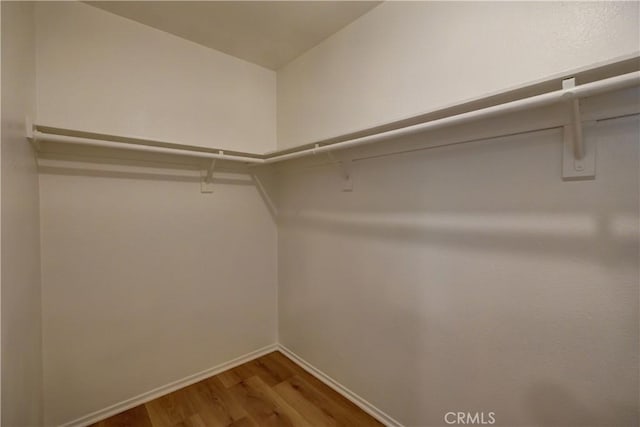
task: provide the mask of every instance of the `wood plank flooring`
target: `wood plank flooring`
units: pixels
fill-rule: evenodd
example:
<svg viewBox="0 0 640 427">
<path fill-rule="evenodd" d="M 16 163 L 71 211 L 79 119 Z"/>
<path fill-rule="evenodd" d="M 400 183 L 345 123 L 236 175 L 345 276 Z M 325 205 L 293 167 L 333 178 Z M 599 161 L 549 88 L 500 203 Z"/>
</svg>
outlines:
<svg viewBox="0 0 640 427">
<path fill-rule="evenodd" d="M 285 427 L 360 426 L 365 427 L 382 425 L 345 398 L 308 373 L 281 353 L 276 351 L 202 381 L 116 415 L 93 425 L 97 427 L 260 427 L 281 426 Z"/>
</svg>

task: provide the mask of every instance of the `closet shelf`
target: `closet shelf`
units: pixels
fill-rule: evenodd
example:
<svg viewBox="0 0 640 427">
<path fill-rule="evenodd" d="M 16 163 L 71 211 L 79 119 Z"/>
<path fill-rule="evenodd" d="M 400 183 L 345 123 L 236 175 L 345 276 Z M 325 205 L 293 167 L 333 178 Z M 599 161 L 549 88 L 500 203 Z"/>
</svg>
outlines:
<svg viewBox="0 0 640 427">
<path fill-rule="evenodd" d="M 192 148 L 173 148 L 158 146 L 152 144 L 165 143 L 160 141 L 147 140 L 143 143 L 134 143 L 81 137 L 58 134 L 53 134 L 40 131 L 37 124 L 31 135 L 32 142 L 53 142 L 77 144 L 107 148 L 123 149 L 137 151 L 185 156 L 213 160 L 225 160 L 248 163 L 264 163 L 263 156 L 249 153 L 242 153 L 247 155 L 225 154 L 225 150 L 214 150 L 214 152 L 202 151 Z M 101 137 L 111 138 L 116 140 L 123 138 L 110 135 L 101 135 Z"/>
<path fill-rule="evenodd" d="M 345 149 L 426 131 L 494 117 L 501 115 L 565 102 L 573 106 L 574 112 L 578 112 L 577 103 L 579 99 L 634 86 L 640 85 L 640 71 L 624 74 L 576 86 L 564 84 L 562 89 L 470 111 L 395 129 L 333 143 L 316 143 L 310 148 L 306 146 L 293 149 L 281 150 L 264 154 L 258 153 L 246 153 L 234 151 L 231 155 L 222 150 L 191 147 L 171 148 L 166 145 L 174 145 L 162 141 L 144 140 L 112 135 L 100 135 L 95 138 L 72 136 L 79 132 L 68 129 L 56 129 L 55 133 L 47 132 L 45 126 L 27 124 L 27 137 L 38 148 L 38 143 L 45 141 L 76 144 L 194 157 L 211 160 L 224 160 L 249 164 L 270 164 L 312 155 Z M 575 130 L 580 129 L 579 114 L 574 114 L 573 123 L 569 124 L 573 131 L 573 146 L 577 161 L 583 155 L 582 150 L 581 132 Z M 128 140 L 136 142 L 123 142 Z"/>
</svg>

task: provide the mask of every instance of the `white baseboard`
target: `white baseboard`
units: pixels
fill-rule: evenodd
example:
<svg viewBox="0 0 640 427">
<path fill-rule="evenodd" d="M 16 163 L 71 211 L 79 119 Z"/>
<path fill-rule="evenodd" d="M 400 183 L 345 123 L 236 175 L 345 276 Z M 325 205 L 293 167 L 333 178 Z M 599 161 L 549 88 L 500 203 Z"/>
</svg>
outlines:
<svg viewBox="0 0 640 427">
<path fill-rule="evenodd" d="M 190 385 L 217 374 L 262 356 L 279 349 L 277 344 L 272 344 L 229 361 L 162 386 L 108 407 L 86 415 L 60 426 L 61 427 L 85 427 L 114 415 L 142 404 L 174 391 Z"/>
<path fill-rule="evenodd" d="M 84 427 L 102 420 L 162 396 L 250 361 L 276 350 L 280 351 L 309 373 L 346 398 L 367 413 L 388 427 L 403 427 L 401 423 L 393 418 L 312 365 L 289 349 L 281 344 L 272 344 L 229 361 L 162 386 L 136 396 L 108 407 L 83 416 L 72 421 L 61 425 L 60 427 Z"/>
<path fill-rule="evenodd" d="M 309 373 L 343 396 L 380 422 L 388 427 L 404 427 L 401 423 L 396 420 L 366 400 L 344 386 L 320 370 L 315 367 L 286 347 L 279 343 L 278 350 L 291 359 L 303 368 Z"/>
</svg>

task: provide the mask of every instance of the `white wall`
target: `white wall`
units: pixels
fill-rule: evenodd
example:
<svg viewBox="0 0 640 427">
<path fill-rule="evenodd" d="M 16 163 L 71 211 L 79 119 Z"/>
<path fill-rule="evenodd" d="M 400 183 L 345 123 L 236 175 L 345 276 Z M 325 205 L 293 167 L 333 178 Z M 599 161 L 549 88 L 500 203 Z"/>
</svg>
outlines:
<svg viewBox="0 0 640 427">
<path fill-rule="evenodd" d="M 342 193 L 339 175 L 331 166 L 312 166 L 320 160 L 298 160 L 282 167 L 279 236 L 279 342 L 407 426 L 443 425 L 446 411 L 495 412 L 498 426 L 637 425 L 638 417 L 639 180 L 638 175 L 640 128 L 638 116 L 599 123 L 597 134 L 597 180 L 565 183 L 561 178 L 562 133 L 556 129 L 364 160 L 383 151 L 382 145 L 341 153 L 354 159 L 354 192 Z M 529 112 L 518 116 L 389 142 L 385 147 L 410 147 L 466 140 L 538 118 Z M 637 92 L 629 98 L 638 105 Z"/>
<path fill-rule="evenodd" d="M 278 71 L 278 148 L 286 148 L 360 130 L 420 114 L 585 66 L 638 52 L 640 48 L 638 33 L 640 15 L 638 2 L 396 2 L 390 1 L 377 7 Z"/>
<path fill-rule="evenodd" d="M 256 187 L 245 173 L 216 180 L 214 194 L 201 194 L 198 173 L 186 173 L 166 163 L 158 170 L 130 159 L 101 162 L 99 156 L 122 157 L 110 152 L 44 145 L 46 151 L 64 150 L 41 167 L 41 188 L 45 423 L 53 425 L 71 421 L 276 342 L 277 227 Z M 275 148 L 275 73 L 81 3 L 40 3 L 36 5 L 37 41 L 38 124 L 260 153 Z M 182 160 L 168 157 L 160 160 L 176 163 Z"/>
<path fill-rule="evenodd" d="M 47 425 L 55 425 L 75 419 L 272 344 L 276 341 L 276 252 L 277 247 L 276 226 L 254 185 L 243 174 L 216 181 L 214 194 L 201 194 L 198 180 L 170 176 L 165 172 L 113 170 L 114 165 L 105 165 L 89 170 L 90 163 L 75 162 L 73 169 L 67 164 L 42 167 L 41 186 L 44 361 L 45 385 L 45 420 Z"/>
<path fill-rule="evenodd" d="M 1 154 L 2 186 L 1 237 L 2 349 L 2 425 L 19 427 L 42 425 L 41 299 L 38 179 L 33 151 L 24 136 L 24 115 L 33 115 L 35 100 L 34 5 L 28 2 L 2 2 L 2 125 Z"/>
<path fill-rule="evenodd" d="M 275 116 L 275 72 L 78 2 L 42 2 L 37 5 L 37 50 L 38 124 L 94 132 L 154 139 L 193 145 L 245 151 L 263 152 L 276 147 Z"/>
</svg>

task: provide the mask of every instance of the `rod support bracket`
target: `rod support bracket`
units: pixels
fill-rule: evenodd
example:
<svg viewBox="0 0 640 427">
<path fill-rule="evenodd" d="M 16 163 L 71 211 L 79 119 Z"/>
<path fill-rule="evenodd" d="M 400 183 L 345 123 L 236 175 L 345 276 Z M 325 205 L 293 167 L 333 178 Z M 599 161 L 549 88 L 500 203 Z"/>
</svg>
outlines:
<svg viewBox="0 0 640 427">
<path fill-rule="evenodd" d="M 596 123 L 583 123 L 580 110 L 580 100 L 572 96 L 567 97 L 570 106 L 571 118 L 569 123 L 565 124 L 563 130 L 563 166 L 562 177 L 564 181 L 581 180 L 588 180 L 595 179 L 595 142 L 593 139 L 593 132 L 589 131 L 587 139 L 585 138 L 583 126 L 591 128 Z M 576 82 L 575 77 L 562 80 L 562 89 L 569 90 L 576 86 Z"/>
<path fill-rule="evenodd" d="M 337 169 L 339 173 L 343 183 L 342 190 L 344 192 L 349 192 L 353 191 L 353 182 L 352 163 L 353 163 L 351 159 L 343 159 L 339 160 L 334 157 L 330 150 L 326 152 L 330 163 Z"/>
<path fill-rule="evenodd" d="M 205 170 L 201 171 L 202 180 L 201 183 L 201 193 L 213 193 L 213 174 L 215 170 L 217 159 L 212 159 L 208 168 L 205 172 Z M 219 153 L 224 156 L 224 151 L 220 150 Z"/>
</svg>

